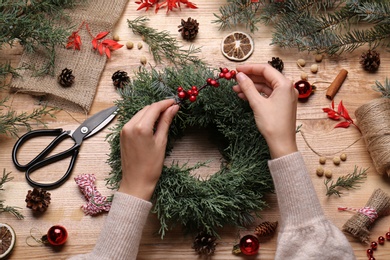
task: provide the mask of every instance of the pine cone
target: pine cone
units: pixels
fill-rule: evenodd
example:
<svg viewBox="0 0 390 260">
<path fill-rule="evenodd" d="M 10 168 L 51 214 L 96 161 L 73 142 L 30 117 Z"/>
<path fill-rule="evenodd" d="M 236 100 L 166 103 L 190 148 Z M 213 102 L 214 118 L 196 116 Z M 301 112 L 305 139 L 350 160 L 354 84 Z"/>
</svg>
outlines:
<svg viewBox="0 0 390 260">
<path fill-rule="evenodd" d="M 269 64 L 280 72 L 282 72 L 283 68 L 284 68 L 284 64 L 282 60 L 278 57 L 272 57 L 272 60 L 267 62 L 269 63 L 267 64 Z"/>
<path fill-rule="evenodd" d="M 58 82 L 61 86 L 66 87 L 70 87 L 74 82 L 75 77 L 72 73 L 72 70 L 71 70 L 67 68 L 63 69 L 61 73 L 58 77 Z"/>
<path fill-rule="evenodd" d="M 277 221 L 275 222 L 266 221 L 261 223 L 255 228 L 254 234 L 258 236 L 266 236 L 274 234 L 276 230 L 278 223 Z"/>
<path fill-rule="evenodd" d="M 125 85 L 130 82 L 130 78 L 128 76 L 127 72 L 118 70 L 112 76 L 113 83 L 116 88 L 121 88 L 121 90 L 124 86 Z"/>
<path fill-rule="evenodd" d="M 50 203 L 51 197 L 50 198 L 50 193 L 42 189 L 40 189 L 34 188 L 33 190 L 29 190 L 25 200 L 26 203 L 27 201 L 27 207 L 33 210 L 33 211 L 37 211 L 42 212 L 46 210 Z"/>
<path fill-rule="evenodd" d="M 195 20 L 190 17 L 186 21 L 182 19 L 181 21 L 181 25 L 177 26 L 179 27 L 179 30 L 177 31 L 181 32 L 183 39 L 187 40 L 191 40 L 195 38 L 197 36 L 199 28 L 199 23 Z"/>
<path fill-rule="evenodd" d="M 373 50 L 368 50 L 367 52 L 363 52 L 360 59 L 360 64 L 362 64 L 364 69 L 368 71 L 375 71 L 379 68 L 380 62 L 380 54 L 377 52 Z"/>
<path fill-rule="evenodd" d="M 205 255 L 209 256 L 213 254 L 215 250 L 216 245 L 217 245 L 215 236 L 208 235 L 208 234 L 204 232 L 200 232 L 195 238 L 192 247 L 199 255 Z"/>
</svg>

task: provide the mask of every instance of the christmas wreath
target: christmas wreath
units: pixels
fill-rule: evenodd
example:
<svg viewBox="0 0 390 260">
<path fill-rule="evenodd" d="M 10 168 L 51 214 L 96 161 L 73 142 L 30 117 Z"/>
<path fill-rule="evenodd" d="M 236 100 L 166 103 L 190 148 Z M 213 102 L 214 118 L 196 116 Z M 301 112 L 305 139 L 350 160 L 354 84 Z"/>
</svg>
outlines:
<svg viewBox="0 0 390 260">
<path fill-rule="evenodd" d="M 168 136 L 167 157 L 174 146 L 174 141 L 183 136 L 189 127 L 196 127 L 204 131 L 211 131 L 215 136 L 223 158 L 223 162 L 219 171 L 213 174 L 205 181 L 191 175 L 191 171 L 200 167 L 206 166 L 208 162 L 200 162 L 196 165 L 190 167 L 186 163 L 174 161 L 169 165 L 163 167 L 162 174 L 152 198 L 153 206 L 152 212 L 156 213 L 161 225 L 159 232 L 163 238 L 166 231 L 179 224 L 188 231 L 203 231 L 213 235 L 217 235 L 217 229 L 226 226 L 246 226 L 253 223 L 254 219 L 263 208 L 268 206 L 263 196 L 273 191 L 273 183 L 268 168 L 269 151 L 266 142 L 257 129 L 252 112 L 248 103 L 238 98 L 231 88 L 234 82 L 221 78 L 216 86 L 207 86 L 198 93 L 196 100 L 186 99 L 180 101 L 181 108 L 172 123 Z M 166 68 L 160 71 L 141 69 L 125 87 L 120 90 L 122 98 L 116 102 L 119 109 L 118 116 L 118 121 L 108 139 L 111 147 L 111 151 L 108 161 L 112 169 L 107 179 L 107 186 L 113 189 L 117 189 L 121 178 L 121 161 L 120 156 L 119 133 L 123 126 L 127 122 L 143 107 L 157 101 L 168 98 L 177 98 L 178 90 L 190 89 L 194 86 L 204 85 L 207 79 L 215 78 L 216 69 L 211 69 L 204 66 L 185 65 L 179 68 Z"/>
</svg>

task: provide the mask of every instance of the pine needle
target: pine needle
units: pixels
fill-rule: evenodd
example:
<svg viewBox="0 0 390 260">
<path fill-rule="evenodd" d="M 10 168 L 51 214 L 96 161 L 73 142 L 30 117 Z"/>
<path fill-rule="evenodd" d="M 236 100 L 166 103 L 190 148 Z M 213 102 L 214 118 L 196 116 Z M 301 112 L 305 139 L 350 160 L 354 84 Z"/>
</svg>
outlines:
<svg viewBox="0 0 390 260">
<path fill-rule="evenodd" d="M 325 180 L 326 190 L 327 188 L 326 196 L 336 195 L 340 197 L 342 193 L 339 189 L 342 188 L 349 190 L 350 189 L 354 189 L 360 186 L 357 185 L 361 183 L 367 178 L 367 172 L 368 168 L 364 169 L 360 168 L 359 172 L 357 166 L 355 166 L 354 171 L 351 173 L 344 176 L 339 177 L 334 183 L 334 181 L 329 179 Z"/>
<path fill-rule="evenodd" d="M 19 219 L 23 219 L 25 217 L 20 213 L 19 209 L 22 209 L 19 207 L 5 206 L 4 204 L 4 200 L 0 200 L 0 213 L 5 212 L 9 213 L 15 216 L 15 217 Z M 3 171 L 3 174 L 0 180 L 0 190 L 4 190 L 3 187 L 3 185 L 7 182 L 11 181 L 14 178 L 9 176 L 10 174 L 10 172 L 6 173 L 6 172 L 5 168 Z"/>
<path fill-rule="evenodd" d="M 372 88 L 376 91 L 380 92 L 384 98 L 390 98 L 390 81 L 387 77 L 385 80 L 385 84 L 382 84 L 378 81 L 376 81 L 374 86 Z"/>
</svg>

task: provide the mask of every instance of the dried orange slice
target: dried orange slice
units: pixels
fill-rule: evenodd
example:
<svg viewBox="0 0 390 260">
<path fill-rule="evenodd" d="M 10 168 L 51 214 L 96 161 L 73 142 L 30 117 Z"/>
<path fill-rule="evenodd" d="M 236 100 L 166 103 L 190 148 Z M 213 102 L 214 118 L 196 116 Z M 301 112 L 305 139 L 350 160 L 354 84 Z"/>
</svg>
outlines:
<svg viewBox="0 0 390 260">
<path fill-rule="evenodd" d="M 250 57 L 250 56 L 253 52 L 254 48 L 254 43 L 251 37 L 247 34 L 243 32 L 236 31 L 231 33 L 224 37 L 221 47 L 223 55 L 227 58 L 231 60 L 237 61 L 241 61 L 245 60 Z"/>
<path fill-rule="evenodd" d="M 14 231 L 10 225 L 6 224 L 0 223 L 0 259 L 2 259 L 6 257 L 13 249 L 15 245 L 16 240 L 16 236 Z"/>
</svg>

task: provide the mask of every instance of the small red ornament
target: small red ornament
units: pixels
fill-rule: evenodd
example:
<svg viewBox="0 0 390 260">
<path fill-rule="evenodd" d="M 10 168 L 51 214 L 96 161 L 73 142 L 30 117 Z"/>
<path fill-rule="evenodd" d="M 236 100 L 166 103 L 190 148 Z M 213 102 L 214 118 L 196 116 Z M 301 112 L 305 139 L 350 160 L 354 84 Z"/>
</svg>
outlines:
<svg viewBox="0 0 390 260">
<path fill-rule="evenodd" d="M 373 255 L 373 251 L 370 247 L 370 249 L 367 249 L 366 253 L 367 251 L 367 256 L 369 257 Z"/>
<path fill-rule="evenodd" d="M 389 242 L 390 238 L 390 232 L 388 232 L 384 235 L 386 236 L 386 240 L 388 240 Z"/>
<path fill-rule="evenodd" d="M 311 84 L 308 82 L 304 80 L 300 80 L 295 83 L 294 86 L 298 91 L 298 98 L 301 99 L 305 99 L 309 97 L 312 93 L 313 92 L 313 88 Z"/>
<path fill-rule="evenodd" d="M 253 255 L 257 254 L 260 246 L 259 243 L 259 241 L 256 236 L 251 235 L 247 235 L 243 237 L 242 237 L 239 244 L 240 249 L 243 254 L 248 255 Z"/>
<path fill-rule="evenodd" d="M 379 236 L 378 239 L 378 243 L 381 245 L 383 245 L 385 241 L 385 238 L 383 236 Z"/>
<path fill-rule="evenodd" d="M 374 250 L 376 250 L 378 245 L 378 243 L 374 241 L 372 242 L 371 243 L 371 248 Z"/>
<path fill-rule="evenodd" d="M 42 239 L 47 239 L 47 242 L 52 245 L 55 246 L 63 245 L 66 241 L 68 236 L 68 233 L 64 226 L 56 225 L 54 226 L 53 226 L 48 230 L 47 235 Z"/>
</svg>

